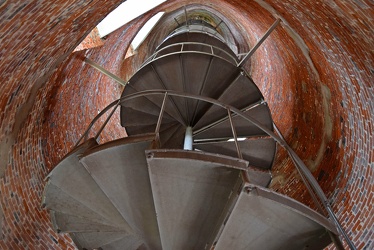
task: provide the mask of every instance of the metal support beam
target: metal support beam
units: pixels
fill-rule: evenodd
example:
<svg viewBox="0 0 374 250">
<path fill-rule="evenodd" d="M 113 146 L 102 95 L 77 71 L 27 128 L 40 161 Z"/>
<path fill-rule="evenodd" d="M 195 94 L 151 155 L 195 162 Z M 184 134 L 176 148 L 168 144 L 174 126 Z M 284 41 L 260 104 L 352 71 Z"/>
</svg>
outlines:
<svg viewBox="0 0 374 250">
<path fill-rule="evenodd" d="M 216 29 L 223 23 L 223 20 L 222 20 L 213 28 Z"/>
<path fill-rule="evenodd" d="M 156 142 L 160 145 L 160 138 L 159 134 L 161 126 L 162 120 L 164 113 L 166 103 L 168 95 L 166 91 L 165 93 L 162 104 L 160 111 L 160 112 L 157 123 L 155 131 L 156 138 Z"/>
<path fill-rule="evenodd" d="M 243 158 L 238 142 L 237 134 L 233 123 L 231 112 L 230 108 L 228 107 L 227 109 L 229 121 L 230 123 L 233 135 L 236 148 L 238 156 L 239 159 L 243 159 Z"/>
<path fill-rule="evenodd" d="M 89 59 L 90 58 L 85 58 L 85 62 L 100 72 L 114 80 L 120 84 L 124 86 L 128 83 L 127 82 L 117 76 L 104 68 L 95 62 Z"/>
<path fill-rule="evenodd" d="M 224 122 L 226 122 L 229 118 L 230 117 L 226 116 L 222 118 L 197 130 L 195 132 L 194 130 L 194 135 L 197 135 L 213 127 L 223 123 Z M 253 103 L 239 111 L 244 112 L 254 108 L 266 102 L 262 99 L 258 101 L 254 103 Z M 232 117 L 236 117 L 237 116 L 234 112 L 234 114 L 232 114 Z"/>
<path fill-rule="evenodd" d="M 184 11 L 185 17 L 186 26 L 188 27 L 188 18 L 187 11 L 186 7 L 184 7 Z"/>
<path fill-rule="evenodd" d="M 257 43 L 245 56 L 240 62 L 238 65 L 238 67 L 242 67 L 244 64 L 254 53 L 261 45 L 272 32 L 277 26 L 280 22 L 280 19 L 277 19 L 273 24 L 267 31 L 264 35 Z"/>
<path fill-rule="evenodd" d="M 115 106 L 114 107 L 111 112 L 108 116 L 104 123 L 99 130 L 94 138 L 95 138 L 96 141 L 97 139 L 107 124 L 111 118 L 118 107 L 120 102 L 118 100 L 118 104 Z"/>
</svg>

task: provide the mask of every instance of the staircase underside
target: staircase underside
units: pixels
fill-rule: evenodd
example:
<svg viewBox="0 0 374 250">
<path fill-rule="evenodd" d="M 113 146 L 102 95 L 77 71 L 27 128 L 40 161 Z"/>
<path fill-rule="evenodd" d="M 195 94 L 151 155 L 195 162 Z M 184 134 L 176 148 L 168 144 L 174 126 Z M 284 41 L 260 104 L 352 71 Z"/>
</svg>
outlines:
<svg viewBox="0 0 374 250">
<path fill-rule="evenodd" d="M 160 51 L 156 52 L 154 57 L 145 64 L 130 80 L 122 94 L 122 98 L 144 91 L 150 90 L 171 91 L 205 97 L 209 97 L 243 111 L 246 116 L 254 118 L 266 128 L 272 130 L 273 124 L 269 108 L 263 100 L 263 96 L 252 80 L 241 68 L 237 67 L 237 61 L 231 58 L 235 56 L 222 42 L 211 37 L 205 38 L 213 45 L 189 44 L 184 44 L 182 49 L 174 44 L 187 39 L 190 43 L 201 39 L 202 34 L 181 34 L 173 37 L 160 46 Z M 252 167 L 267 170 L 271 168 L 276 150 L 276 143 L 261 129 L 241 117 L 232 115 L 232 123 L 226 109 L 206 101 L 180 96 L 167 96 L 165 102 L 162 94 L 152 94 L 126 101 L 121 104 L 121 123 L 126 129 L 128 135 L 135 135 L 154 132 L 164 103 L 164 109 L 160 129 L 160 148 L 171 149 L 182 149 L 186 127 L 191 126 L 194 132 L 194 148 L 208 152 L 215 152 L 234 157 L 238 157 L 233 137 L 232 125 L 234 125 L 237 137 L 245 140 L 239 142 L 243 157 Z M 220 46 L 220 51 L 212 46 Z"/>
<path fill-rule="evenodd" d="M 99 145 L 94 139 L 89 139 L 72 150 L 49 174 L 43 197 L 43 204 L 50 212 L 55 231 L 69 233 L 79 249 L 130 249 L 168 250 L 181 249 L 322 249 L 331 243 L 330 234 L 338 234 L 327 219 L 299 202 L 266 189 L 271 180 L 270 171 L 276 151 L 276 143 L 265 131 L 273 131 L 273 123 L 270 112 L 261 93 L 250 77 L 238 65 L 238 59 L 225 43 L 210 35 L 197 32 L 176 34 L 159 46 L 156 52 L 129 81 L 121 96 L 129 100 L 121 102 L 121 124 L 130 136 Z M 183 150 L 186 127 L 192 128 L 193 150 Z M 154 90 L 138 97 L 129 99 L 133 95 Z M 241 111 L 232 112 L 233 108 Z"/>
<path fill-rule="evenodd" d="M 50 174 L 43 201 L 49 210 L 56 230 L 68 233 L 80 249 L 93 249 L 101 247 L 103 249 L 210 249 L 215 245 L 214 249 L 282 249 L 282 245 L 288 249 L 298 249 L 315 244 L 314 249 L 321 249 L 331 242 L 327 231 L 335 232 L 327 220 L 309 208 L 291 199 L 247 182 L 244 177 L 249 169 L 247 161 L 228 156 L 203 152 L 180 150 L 150 149 L 155 135 L 145 135 L 125 138 L 100 145 L 94 145 L 91 140 L 81 146 L 62 160 Z"/>
</svg>

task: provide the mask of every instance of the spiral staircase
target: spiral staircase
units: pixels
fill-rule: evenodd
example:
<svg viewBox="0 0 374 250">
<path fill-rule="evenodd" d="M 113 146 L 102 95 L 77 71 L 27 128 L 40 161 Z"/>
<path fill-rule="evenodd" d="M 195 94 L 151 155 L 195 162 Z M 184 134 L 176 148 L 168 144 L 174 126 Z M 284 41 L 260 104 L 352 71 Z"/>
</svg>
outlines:
<svg viewBox="0 0 374 250">
<path fill-rule="evenodd" d="M 338 231 L 327 218 L 296 201 L 267 189 L 271 179 L 270 171 L 276 150 L 276 142 L 266 131 L 273 131 L 273 123 L 270 112 L 259 90 L 252 80 L 240 66 L 240 61 L 212 26 L 193 23 L 184 25 L 167 38 L 129 81 L 116 105 L 120 105 L 121 125 L 126 129 L 128 137 L 100 144 L 93 138 L 86 140 L 74 148 L 49 174 L 43 197 L 43 206 L 50 211 L 51 221 L 56 231 L 69 234 L 79 249 L 223 249 L 322 249 L 331 243 L 332 235 L 338 235 Z"/>
</svg>

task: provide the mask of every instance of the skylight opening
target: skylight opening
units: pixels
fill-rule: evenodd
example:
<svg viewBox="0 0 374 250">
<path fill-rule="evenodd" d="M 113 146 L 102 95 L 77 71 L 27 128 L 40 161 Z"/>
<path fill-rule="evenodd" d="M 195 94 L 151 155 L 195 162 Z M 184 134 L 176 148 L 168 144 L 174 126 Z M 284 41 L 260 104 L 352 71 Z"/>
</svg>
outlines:
<svg viewBox="0 0 374 250">
<path fill-rule="evenodd" d="M 237 141 L 243 141 L 247 139 L 246 137 L 239 137 L 238 136 Z M 233 138 L 227 140 L 228 142 L 232 142 L 236 140 Z"/>
<path fill-rule="evenodd" d="M 140 45 L 146 38 L 148 35 L 158 22 L 165 13 L 166 12 L 159 12 L 147 21 L 145 25 L 141 28 L 131 43 L 132 48 L 135 52 L 137 49 Z"/>
<path fill-rule="evenodd" d="M 167 0 L 141 0 L 143 1 L 135 0 L 127 0 L 127 1 L 118 6 L 115 10 L 108 14 L 97 26 L 101 38 L 107 35 L 121 27 L 132 20 L 138 17 L 157 6 L 166 1 Z"/>
</svg>

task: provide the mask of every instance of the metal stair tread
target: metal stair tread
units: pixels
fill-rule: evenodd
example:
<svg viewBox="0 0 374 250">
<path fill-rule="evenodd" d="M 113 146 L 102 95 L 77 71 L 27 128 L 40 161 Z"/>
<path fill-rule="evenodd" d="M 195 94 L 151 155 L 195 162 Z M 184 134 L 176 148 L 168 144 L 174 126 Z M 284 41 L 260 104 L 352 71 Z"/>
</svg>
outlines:
<svg viewBox="0 0 374 250">
<path fill-rule="evenodd" d="M 51 183 L 52 182 L 48 182 L 45 188 L 45 193 L 43 199 L 43 204 L 47 209 L 59 212 L 66 214 L 78 216 L 84 218 L 88 220 L 96 221 L 105 224 L 110 225 L 110 224 L 125 231 L 131 232 L 132 231 L 124 220 L 120 217 L 115 216 L 115 218 L 109 217 L 105 217 L 93 210 L 95 206 L 90 207 L 81 202 L 83 200 L 77 200 L 67 193 Z M 100 203 L 106 205 L 111 203 L 104 203 Z"/>
<path fill-rule="evenodd" d="M 121 103 L 121 109 L 124 108 L 129 108 L 157 116 L 158 116 L 160 110 L 161 104 L 155 103 L 148 99 L 147 96 L 141 96 L 143 97 L 132 98 L 128 100 Z M 138 90 L 134 88 L 133 84 L 127 84 L 121 96 L 122 99 L 126 98 L 138 93 L 139 92 Z M 167 113 L 165 113 L 165 117 L 173 119 L 173 117 Z M 121 118 L 124 114 L 123 110 L 122 112 L 121 110 Z"/>
<path fill-rule="evenodd" d="M 314 211 L 302 204 L 285 196 L 278 194 L 267 189 L 247 184 L 242 190 L 240 194 L 237 202 L 229 216 L 226 223 L 223 227 L 222 233 L 217 237 L 214 249 L 220 250 L 227 249 L 299 249 L 308 248 L 314 241 L 314 249 L 322 249 L 332 242 L 326 230 L 336 233 L 335 229 L 330 225 L 330 221 Z"/>
<path fill-rule="evenodd" d="M 242 141 L 237 142 L 239 146 L 243 159 L 247 160 L 251 166 L 263 169 L 271 169 L 276 150 L 276 145 L 275 141 L 271 138 L 250 138 Z M 234 157 L 239 157 L 236 149 L 235 142 L 231 139 L 230 141 L 206 142 L 194 143 L 194 148 L 208 152 L 213 152 Z"/>
<path fill-rule="evenodd" d="M 172 136 L 168 138 L 169 139 L 163 141 L 162 137 L 161 139 L 161 143 L 162 141 L 161 148 L 177 149 L 181 149 L 183 147 L 185 131 L 185 127 L 183 125 L 179 124 L 178 124 L 173 132 Z"/>
<path fill-rule="evenodd" d="M 123 228 L 118 228 L 110 224 L 105 224 L 99 221 L 95 221 L 82 217 L 74 215 L 62 213 L 60 212 L 51 210 L 50 213 L 51 218 L 54 229 L 58 232 L 68 233 L 73 232 L 116 232 L 114 231 L 123 232 Z"/>
<path fill-rule="evenodd" d="M 136 136 L 124 138 L 106 143 L 98 146 L 89 151 L 82 157 L 81 161 L 88 171 L 122 216 L 134 231 L 138 235 L 143 239 L 151 249 L 160 249 L 159 236 L 156 217 L 149 180 L 147 165 L 144 150 L 149 149 L 154 139 L 154 134 L 150 134 L 143 136 Z"/>
<path fill-rule="evenodd" d="M 227 87 L 216 100 L 234 107 L 240 110 L 244 108 L 249 107 L 254 104 L 263 99 L 263 97 L 260 91 L 251 78 L 246 76 L 245 73 L 238 70 L 237 73 L 238 74 L 235 78 Z M 194 125 L 198 126 L 202 124 L 207 124 L 219 119 L 222 117 L 227 116 L 227 111 L 221 107 L 215 105 L 211 105 L 206 111 L 201 113 L 198 117 L 198 119 L 194 120 Z M 211 120 L 207 120 L 208 117 Z"/>
<path fill-rule="evenodd" d="M 246 169 L 247 163 L 241 160 L 228 157 L 194 151 L 176 150 L 146 150 L 148 167 L 160 232 L 161 241 L 163 249 L 203 249 L 208 244 L 213 242 L 214 235 L 212 229 L 220 220 L 222 214 L 238 182 L 241 182 L 241 173 L 242 169 Z"/>
<path fill-rule="evenodd" d="M 105 250 L 116 250 L 120 249 L 131 250 L 153 250 L 145 245 L 145 242 L 140 239 L 134 237 L 128 236 L 124 236 L 124 237 L 101 246 L 100 249 Z"/>
<path fill-rule="evenodd" d="M 118 240 L 128 235 L 124 232 L 82 232 L 80 233 L 70 233 L 70 235 L 72 239 L 79 249 L 99 249 L 101 246 L 109 244 Z M 135 236 L 127 236 L 130 238 L 138 239 L 138 237 L 134 235 Z"/>
<path fill-rule="evenodd" d="M 53 184 L 55 187 L 64 192 L 62 195 L 65 194 L 69 196 L 76 201 L 80 203 L 89 210 L 91 210 L 107 221 L 115 225 L 123 221 L 122 226 L 126 226 L 126 224 L 116 209 L 110 202 L 106 195 L 102 191 L 84 167 L 79 161 L 79 158 L 87 151 L 97 146 L 97 142 L 93 139 L 89 139 L 74 149 L 60 161 L 58 165 L 48 174 L 49 184 Z M 57 195 L 60 193 L 51 193 L 47 189 L 45 195 Z M 50 197 L 46 197 L 47 200 Z"/>
<path fill-rule="evenodd" d="M 157 123 L 153 124 L 140 126 L 142 125 L 135 126 L 137 125 L 131 126 L 126 126 L 125 129 L 129 137 L 140 136 L 144 134 L 156 133 L 155 132 Z M 174 122 L 171 122 L 167 123 L 163 122 L 160 126 L 160 131 L 163 131 L 167 128 L 171 126 Z"/>
<path fill-rule="evenodd" d="M 214 122 L 206 124 L 203 124 L 204 120 L 200 122 L 194 126 L 194 132 L 206 126 L 209 127 L 199 134 L 194 135 L 194 139 L 198 139 L 223 138 L 228 138 L 233 136 L 231 126 L 229 119 L 224 119 L 220 124 L 214 124 Z M 239 116 L 233 115 L 232 120 L 238 137 L 243 137 L 260 136 L 267 135 L 263 130 L 259 128 L 255 125 L 250 122 Z M 261 104 L 249 110 L 242 112 L 246 115 L 256 120 L 268 129 L 272 130 L 273 124 L 269 109 L 267 105 Z M 210 128 L 209 125 L 213 125 Z"/>
<path fill-rule="evenodd" d="M 155 65 L 152 63 L 143 67 L 138 71 L 134 75 L 129 81 L 128 86 L 137 92 L 153 89 L 161 89 L 166 90 L 165 82 L 163 80 L 160 76 L 155 68 Z M 181 114 L 178 106 L 176 106 L 173 102 L 169 101 L 165 105 L 165 113 L 178 120 L 182 123 L 184 121 L 182 117 L 180 117 Z M 160 95 L 149 95 L 145 97 L 161 109 L 164 96 Z M 126 96 L 128 93 L 128 89 L 127 91 L 126 87 L 121 96 Z M 170 69 L 175 71 L 175 68 Z M 172 61 L 173 64 L 176 63 Z"/>
</svg>

